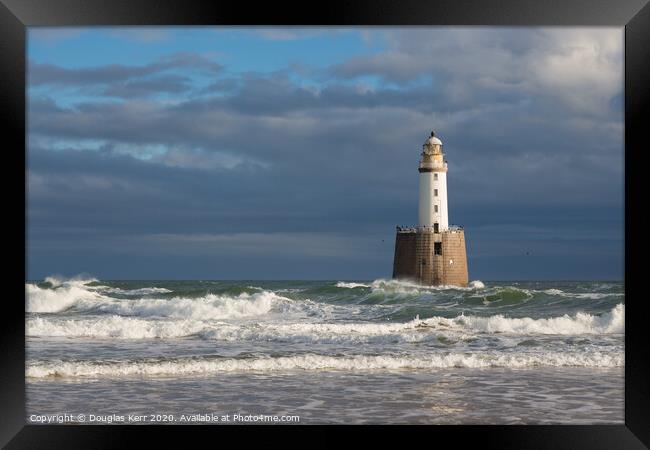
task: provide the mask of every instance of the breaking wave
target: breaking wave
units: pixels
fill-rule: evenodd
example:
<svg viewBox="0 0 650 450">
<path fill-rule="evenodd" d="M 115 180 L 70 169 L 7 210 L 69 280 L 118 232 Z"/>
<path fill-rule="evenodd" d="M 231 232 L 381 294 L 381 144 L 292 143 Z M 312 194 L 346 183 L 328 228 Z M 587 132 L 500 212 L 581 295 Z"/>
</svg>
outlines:
<svg viewBox="0 0 650 450">
<path fill-rule="evenodd" d="M 92 306 L 92 311 L 125 316 L 164 317 L 201 320 L 214 320 L 240 318 L 268 314 L 273 308 L 291 300 L 268 291 L 263 291 L 255 294 L 243 293 L 237 296 L 223 296 L 210 294 L 197 298 L 187 298 L 177 297 L 169 299 L 147 299 L 125 300 L 114 300 L 107 302 L 102 302 Z"/>
<path fill-rule="evenodd" d="M 52 313 L 60 312 L 69 308 L 79 301 L 96 301 L 106 298 L 100 294 L 87 288 L 87 284 L 98 281 L 95 279 L 76 279 L 64 280 L 54 277 L 47 277 L 44 282 L 50 284 L 52 288 L 41 288 L 35 284 L 26 284 L 26 291 L 25 308 L 27 312 Z"/>
<path fill-rule="evenodd" d="M 483 283 L 479 281 L 474 281 L 467 287 L 462 287 L 450 285 L 428 286 L 424 286 L 417 283 L 404 280 L 400 280 L 392 279 L 388 280 L 384 279 L 379 279 L 372 282 L 370 286 L 373 291 L 380 291 L 386 293 L 422 293 L 452 290 L 465 291 L 469 291 L 484 287 Z"/>
<path fill-rule="evenodd" d="M 374 355 L 330 356 L 313 354 L 273 357 L 217 358 L 205 358 L 127 361 L 121 362 L 56 361 L 45 363 L 33 363 L 26 368 L 26 376 L 34 378 L 57 377 L 105 377 L 138 376 L 152 377 L 160 376 L 207 375 L 224 372 L 265 372 L 334 370 L 355 371 L 390 370 L 410 369 L 421 370 L 456 368 L 526 368 L 542 366 L 559 367 L 569 366 L 586 367 L 620 367 L 624 365 L 624 356 L 619 352 L 590 351 L 586 352 L 548 352 L 537 354 L 525 354 L 488 352 L 433 354 L 424 356 Z"/>
<path fill-rule="evenodd" d="M 383 324 L 362 323 L 346 324 L 318 323 L 298 323 L 288 324 L 266 323 L 238 324 L 222 322 L 182 320 L 148 320 L 113 315 L 104 317 L 81 319 L 61 319 L 37 318 L 28 320 L 26 330 L 28 336 L 107 338 L 134 339 L 163 338 L 180 338 L 190 336 L 196 336 L 207 340 L 230 341 L 272 341 L 296 343 L 340 343 L 363 342 L 417 342 L 425 340 L 436 339 L 438 335 L 430 330 L 423 331 L 416 321 L 405 323 Z"/>
<path fill-rule="evenodd" d="M 624 293 L 599 293 L 595 292 L 581 293 L 568 293 L 558 289 L 547 289 L 540 292 L 550 295 L 570 298 L 587 299 L 600 299 L 613 296 L 624 296 Z"/>
<path fill-rule="evenodd" d="M 422 320 L 418 318 L 404 323 L 382 323 L 370 322 L 348 323 L 267 323 L 235 324 L 208 320 L 248 316 L 268 312 L 273 306 L 273 297 L 266 295 L 250 302 L 234 301 L 198 308 L 184 303 L 171 307 L 161 301 L 137 312 L 141 315 L 163 315 L 180 317 L 184 320 L 156 320 L 116 315 L 93 318 L 71 319 L 54 319 L 47 317 L 30 318 L 27 322 L 27 336 L 38 336 L 142 339 L 147 338 L 176 338 L 194 335 L 204 339 L 232 341 L 251 340 L 301 342 L 417 342 L 444 337 L 453 337 L 449 333 L 475 334 L 480 333 L 498 333 L 518 335 L 557 335 L 624 334 L 625 310 L 624 304 L 619 304 L 610 311 L 599 316 L 583 313 L 541 319 L 523 318 L 510 318 L 499 315 L 485 317 L 460 315 L 454 318 L 434 317 Z M 123 313 L 133 311 L 131 305 Z"/>
<path fill-rule="evenodd" d="M 369 283 L 349 282 L 340 281 L 335 284 L 337 288 L 352 289 L 362 288 L 369 289 L 372 294 L 401 297 L 409 296 L 434 295 L 448 293 L 456 291 L 462 294 L 473 296 L 483 296 L 486 303 L 498 300 L 504 300 L 513 302 L 532 299 L 539 295 L 556 296 L 567 298 L 599 300 L 610 297 L 624 297 L 625 293 L 601 292 L 566 292 L 556 288 L 539 290 L 530 288 L 526 289 L 512 285 L 501 286 L 497 285 L 487 287 L 481 280 L 473 280 L 465 287 L 443 285 L 439 286 L 425 286 L 405 280 L 385 279 L 378 279 Z M 600 288 L 608 288 L 608 285 L 601 285 Z"/>
<path fill-rule="evenodd" d="M 127 290 L 102 286 L 89 286 L 90 283 L 97 283 L 96 279 L 79 280 L 81 279 L 62 280 L 50 277 L 45 280 L 53 288 L 42 288 L 35 284 L 26 283 L 26 312 L 35 313 L 59 313 L 74 308 L 80 311 L 114 314 L 125 316 L 160 317 L 201 320 L 212 320 L 249 317 L 267 314 L 275 308 L 287 310 L 291 309 L 292 300 L 269 291 L 263 290 L 252 294 L 244 293 L 234 296 L 209 294 L 195 298 L 174 297 L 165 299 L 153 298 L 117 299 L 104 294 L 111 292 L 129 295 L 141 295 L 173 292 L 165 288 L 146 288 Z"/>
<path fill-rule="evenodd" d="M 158 338 L 177 338 L 190 336 L 205 330 L 205 323 L 192 320 L 175 321 L 151 320 L 113 315 L 105 317 L 75 320 L 71 319 L 65 320 L 55 320 L 39 317 L 28 320 L 26 326 L 26 335 L 33 336 L 68 337 L 139 339 Z"/>
<path fill-rule="evenodd" d="M 435 327 L 462 328 L 477 331 L 492 333 L 537 334 L 559 334 L 564 335 L 587 334 L 624 334 L 625 312 L 625 304 L 618 304 L 609 312 L 599 316 L 586 313 L 578 313 L 573 316 L 565 315 L 558 317 L 535 319 L 526 317 L 522 318 L 510 318 L 499 315 L 486 317 L 462 315 L 453 319 L 435 317 L 421 321 L 423 325 Z"/>
<path fill-rule="evenodd" d="M 378 279 L 368 284 L 353 282 L 337 282 L 336 287 L 353 289 L 358 288 L 370 288 L 373 292 L 396 293 L 415 293 L 454 290 L 468 291 L 472 290 L 485 288 L 484 283 L 479 280 L 471 281 L 467 287 L 462 287 L 450 285 L 430 286 L 425 286 L 411 281 L 392 279 L 388 280 L 384 279 Z"/>
<path fill-rule="evenodd" d="M 169 293 L 174 292 L 168 289 L 156 287 L 150 287 L 134 289 L 108 288 L 101 286 L 102 292 L 109 293 L 115 293 L 123 295 L 133 296 L 144 295 L 148 295 L 162 293 Z"/>
<path fill-rule="evenodd" d="M 362 288 L 367 288 L 371 286 L 362 283 L 348 282 L 337 282 L 336 287 L 343 288 L 348 288 L 352 289 L 361 287 Z"/>
</svg>

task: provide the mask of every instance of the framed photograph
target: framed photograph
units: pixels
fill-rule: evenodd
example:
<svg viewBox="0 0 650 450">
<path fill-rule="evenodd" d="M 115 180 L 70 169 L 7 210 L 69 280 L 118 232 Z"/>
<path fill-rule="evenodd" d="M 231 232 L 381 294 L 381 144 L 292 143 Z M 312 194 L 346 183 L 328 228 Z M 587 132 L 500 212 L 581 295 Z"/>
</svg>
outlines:
<svg viewBox="0 0 650 450">
<path fill-rule="evenodd" d="M 645 149 L 642 118 L 648 109 L 650 7 L 644 2 L 524 2 L 380 1 L 332 2 L 321 5 L 246 5 L 229 2 L 131 2 L 1 0 L 0 19 L 1 100 L 12 173 L 23 173 L 24 195 L 6 221 L 23 238 L 23 277 L 5 299 L 2 444 L 10 448 L 75 448 L 126 446 L 137 433 L 164 440 L 241 434 L 247 427 L 263 435 L 316 433 L 339 428 L 377 435 L 423 431 L 459 444 L 506 448 L 643 448 L 650 445 L 648 348 L 642 278 L 644 238 L 639 210 L 644 203 L 641 168 L 633 159 Z"/>
</svg>

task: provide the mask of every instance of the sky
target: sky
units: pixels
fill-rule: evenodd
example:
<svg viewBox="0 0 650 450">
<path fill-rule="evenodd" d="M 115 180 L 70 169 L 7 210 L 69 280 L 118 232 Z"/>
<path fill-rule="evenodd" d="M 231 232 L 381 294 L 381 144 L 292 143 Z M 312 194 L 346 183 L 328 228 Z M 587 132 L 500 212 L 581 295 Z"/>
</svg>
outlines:
<svg viewBox="0 0 650 450">
<path fill-rule="evenodd" d="M 371 280 L 391 277 L 396 227 L 417 224 L 419 154 L 432 129 L 443 142 L 448 166 L 449 222 L 465 228 L 470 280 L 621 280 L 624 268 L 623 28 L 400 27 L 336 28 L 147 27 L 33 28 L 28 29 L 27 160 L 27 279 L 86 274 L 105 279 Z"/>
</svg>

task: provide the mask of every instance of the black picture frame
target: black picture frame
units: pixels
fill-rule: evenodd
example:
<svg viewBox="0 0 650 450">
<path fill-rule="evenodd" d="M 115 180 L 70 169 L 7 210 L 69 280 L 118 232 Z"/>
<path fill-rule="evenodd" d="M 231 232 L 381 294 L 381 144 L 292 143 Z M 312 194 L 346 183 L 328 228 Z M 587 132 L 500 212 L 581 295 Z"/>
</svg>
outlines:
<svg viewBox="0 0 650 450">
<path fill-rule="evenodd" d="M 643 119 L 648 116 L 650 84 L 650 7 L 645 0 L 480 0 L 401 0 L 333 0 L 320 3 L 259 2 L 254 4 L 232 1 L 168 0 L 164 2 L 153 0 L 0 0 L 0 116 L 6 130 L 3 136 L 4 157 L 8 159 L 3 180 L 5 203 L 11 199 L 11 208 L 5 208 L 6 241 L 21 242 L 16 236 L 25 236 L 25 193 L 21 200 L 16 185 L 22 181 L 25 187 L 25 167 L 26 123 L 26 26 L 154 25 L 411 25 L 610 26 L 625 27 L 625 281 L 626 303 L 625 366 L 625 425 L 615 426 L 454 426 L 417 427 L 428 443 L 442 445 L 446 441 L 455 447 L 475 443 L 483 448 L 518 449 L 527 448 L 572 449 L 581 448 L 600 449 L 643 448 L 650 445 L 650 349 L 645 331 L 648 322 L 642 258 L 647 242 L 642 214 L 646 202 L 643 196 L 643 166 L 636 161 L 648 148 Z M 126 446 L 137 437 L 145 438 L 150 446 L 156 440 L 169 444 L 176 442 L 184 446 L 229 434 L 248 436 L 249 428 L 201 425 L 172 427 L 113 425 L 109 426 L 27 425 L 25 415 L 25 305 L 18 299 L 26 294 L 19 272 L 26 276 L 26 255 L 18 248 L 4 259 L 16 271 L 6 283 L 11 286 L 2 303 L 0 394 L 0 443 L 8 448 L 89 448 Z M 335 426 L 255 427 L 254 434 L 273 440 L 279 432 L 290 432 L 301 445 L 339 443 L 332 431 L 347 427 Z M 412 427 L 353 427 L 364 437 L 392 437 L 413 440 Z M 282 437 L 284 445 L 295 440 Z M 211 441 L 218 446 L 225 441 Z"/>
</svg>

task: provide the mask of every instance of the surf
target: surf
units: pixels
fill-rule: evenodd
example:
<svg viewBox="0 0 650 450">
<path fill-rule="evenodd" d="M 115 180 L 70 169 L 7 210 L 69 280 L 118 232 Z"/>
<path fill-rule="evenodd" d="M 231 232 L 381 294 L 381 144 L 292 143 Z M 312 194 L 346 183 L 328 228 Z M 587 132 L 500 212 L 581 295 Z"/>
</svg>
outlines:
<svg viewBox="0 0 650 450">
<path fill-rule="evenodd" d="M 498 368 L 569 367 L 621 367 L 624 363 L 624 355 L 619 352 L 587 351 L 589 352 L 546 352 L 539 354 L 528 354 L 485 352 L 471 352 L 440 354 L 433 354 L 424 356 L 376 355 L 360 355 L 338 356 L 311 354 L 271 357 L 215 358 L 187 358 L 114 362 L 60 361 L 45 363 L 38 362 L 28 365 L 26 372 L 28 378 L 74 377 L 127 377 L 131 376 L 146 377 L 169 376 L 202 376 L 232 372 L 256 372 L 265 373 L 303 371 L 349 371 L 422 370 L 477 368 L 481 369 Z"/>
</svg>

